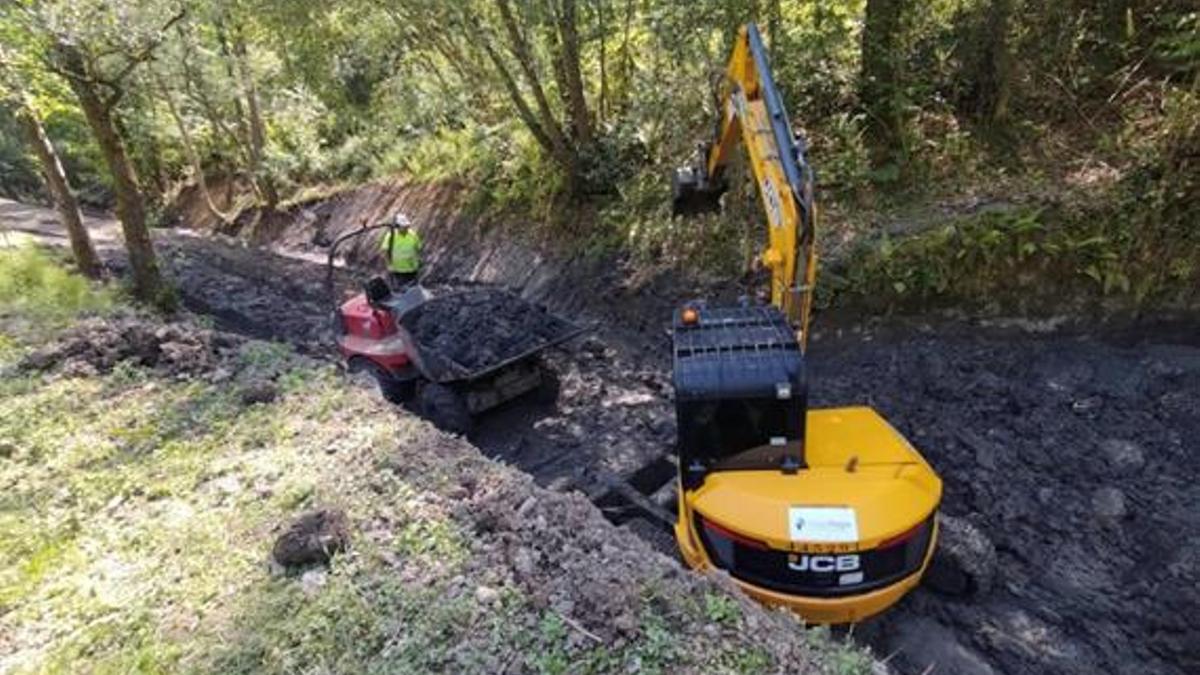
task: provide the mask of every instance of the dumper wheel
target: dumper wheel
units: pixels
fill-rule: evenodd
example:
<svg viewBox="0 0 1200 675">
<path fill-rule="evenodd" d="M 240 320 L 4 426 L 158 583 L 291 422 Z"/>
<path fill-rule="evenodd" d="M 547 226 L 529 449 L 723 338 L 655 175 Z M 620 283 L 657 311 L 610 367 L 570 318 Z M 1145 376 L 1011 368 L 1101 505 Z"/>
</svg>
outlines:
<svg viewBox="0 0 1200 675">
<path fill-rule="evenodd" d="M 471 417 L 465 402 L 458 392 L 447 386 L 435 383 L 429 383 L 422 387 L 419 395 L 421 412 L 424 417 L 440 429 L 452 433 L 467 435 L 473 426 Z"/>
<path fill-rule="evenodd" d="M 402 380 L 395 377 L 382 367 L 375 363 L 361 357 L 355 357 L 349 364 L 349 372 L 365 372 L 371 375 L 377 383 L 381 395 L 389 402 L 395 404 L 401 404 L 410 400 L 415 392 L 415 383 L 410 380 Z"/>
<path fill-rule="evenodd" d="M 408 402 L 413 396 L 415 388 L 415 384 L 411 381 L 398 380 L 387 375 L 376 375 L 376 379 L 381 393 L 386 400 L 394 404 L 400 404 Z"/>
</svg>

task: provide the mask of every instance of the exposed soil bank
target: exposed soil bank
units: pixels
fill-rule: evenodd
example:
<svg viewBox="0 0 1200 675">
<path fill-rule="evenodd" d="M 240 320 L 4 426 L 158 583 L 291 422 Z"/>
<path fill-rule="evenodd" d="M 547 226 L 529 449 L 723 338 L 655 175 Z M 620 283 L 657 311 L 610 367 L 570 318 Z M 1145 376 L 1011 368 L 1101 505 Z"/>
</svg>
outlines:
<svg viewBox="0 0 1200 675">
<path fill-rule="evenodd" d="M 278 214 L 262 216 L 250 211 L 242 215 L 234 227 L 223 227 L 187 198 L 175 209 L 180 215 L 180 224 L 199 231 L 233 233 L 245 240 L 323 260 L 331 241 L 365 223 L 385 222 L 400 210 L 414 221 L 424 241 L 423 281 L 427 284 L 490 283 L 505 287 L 570 318 L 582 314 L 603 327 L 604 337 L 627 358 L 639 363 L 645 358 L 661 365 L 668 344 L 665 331 L 672 311 L 680 298 L 711 293 L 731 299 L 744 292 L 725 280 L 682 280 L 667 270 L 638 266 L 615 256 L 594 254 L 545 235 L 532 224 L 488 220 L 463 215 L 468 190 L 450 183 L 417 185 L 396 181 L 383 181 L 336 193 L 326 199 L 297 204 Z M 378 239 L 366 236 L 338 251 L 353 264 L 379 266 Z"/>
</svg>

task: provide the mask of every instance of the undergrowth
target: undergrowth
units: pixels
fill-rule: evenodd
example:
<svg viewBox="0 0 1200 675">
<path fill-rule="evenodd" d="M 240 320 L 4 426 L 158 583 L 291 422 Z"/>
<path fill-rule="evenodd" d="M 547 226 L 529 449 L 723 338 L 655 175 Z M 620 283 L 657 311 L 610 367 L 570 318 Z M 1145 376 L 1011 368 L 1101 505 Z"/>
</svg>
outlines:
<svg viewBox="0 0 1200 675">
<path fill-rule="evenodd" d="M 117 296 L 111 288 L 92 285 L 84 278 L 66 270 L 52 254 L 30 243 L 17 248 L 0 250 L 0 312 L 9 313 L 19 312 L 37 320 L 60 323 L 83 312 L 100 313 L 112 308 Z"/>
</svg>

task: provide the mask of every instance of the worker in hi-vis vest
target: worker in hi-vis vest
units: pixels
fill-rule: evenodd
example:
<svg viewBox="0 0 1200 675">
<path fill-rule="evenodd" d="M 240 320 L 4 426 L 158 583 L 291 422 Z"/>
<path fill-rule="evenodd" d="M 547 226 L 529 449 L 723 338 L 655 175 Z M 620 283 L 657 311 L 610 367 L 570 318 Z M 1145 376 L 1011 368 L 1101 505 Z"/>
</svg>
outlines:
<svg viewBox="0 0 1200 675">
<path fill-rule="evenodd" d="M 417 282 L 421 262 L 420 258 L 422 242 L 418 234 L 412 229 L 410 220 L 403 213 L 397 213 L 394 217 L 394 223 L 384 234 L 380 246 L 387 261 L 390 280 L 394 290 L 402 290 Z"/>
</svg>

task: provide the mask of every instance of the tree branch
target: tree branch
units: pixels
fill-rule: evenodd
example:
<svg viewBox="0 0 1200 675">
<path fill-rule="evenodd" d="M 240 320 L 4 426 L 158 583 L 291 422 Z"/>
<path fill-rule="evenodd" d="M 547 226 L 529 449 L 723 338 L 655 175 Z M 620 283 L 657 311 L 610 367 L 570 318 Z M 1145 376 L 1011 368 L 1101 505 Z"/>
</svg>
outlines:
<svg viewBox="0 0 1200 675">
<path fill-rule="evenodd" d="M 168 30 L 186 16 L 188 11 L 186 7 L 181 7 L 179 11 L 168 20 L 159 30 L 156 36 L 152 39 L 139 51 L 133 55 L 127 57 L 127 62 L 121 70 L 112 78 L 95 78 L 96 82 L 112 90 L 112 95 L 104 99 L 105 106 L 113 107 L 125 93 L 120 83 L 138 66 L 153 58 L 154 52 L 162 43 Z"/>
</svg>

